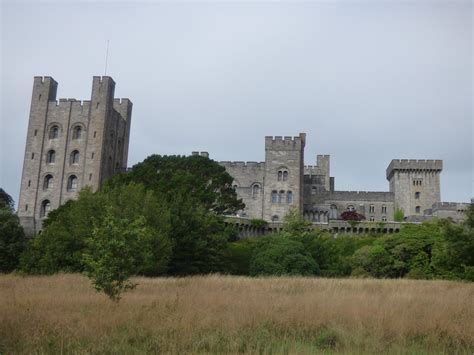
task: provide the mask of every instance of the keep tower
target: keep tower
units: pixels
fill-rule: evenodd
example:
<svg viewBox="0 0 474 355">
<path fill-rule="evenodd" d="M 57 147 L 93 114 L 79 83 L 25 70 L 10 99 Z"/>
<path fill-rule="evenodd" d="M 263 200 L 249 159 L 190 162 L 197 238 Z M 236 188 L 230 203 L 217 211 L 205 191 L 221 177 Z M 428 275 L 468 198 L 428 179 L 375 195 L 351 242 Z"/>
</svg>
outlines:
<svg viewBox="0 0 474 355">
<path fill-rule="evenodd" d="M 269 136 L 265 137 L 265 166 L 264 185 L 263 208 L 263 219 L 270 221 L 281 221 L 290 208 L 294 206 L 301 214 L 303 209 L 303 189 L 304 167 L 304 151 L 306 136 L 303 132 L 299 134 L 301 135 L 294 137 Z"/>
<path fill-rule="evenodd" d="M 41 230 L 43 220 L 49 211 L 76 197 L 79 190 L 88 185 L 95 191 L 111 176 L 127 167 L 128 150 L 132 107 L 132 102 L 128 99 L 114 99 L 115 83 L 112 78 L 95 76 L 93 80 L 91 101 L 81 101 L 74 99 L 56 99 L 58 83 L 52 77 L 35 77 L 34 81 L 24 159 L 18 210 L 18 215 L 27 235 L 32 236 Z"/>
<path fill-rule="evenodd" d="M 386 176 L 389 183 L 389 188 L 394 194 L 395 209 L 401 208 L 406 216 L 414 216 L 418 215 L 422 216 L 425 210 L 432 208 L 433 204 L 441 201 L 440 190 L 440 176 L 443 166 L 442 160 L 423 160 L 393 159 L 386 170 Z"/>
</svg>

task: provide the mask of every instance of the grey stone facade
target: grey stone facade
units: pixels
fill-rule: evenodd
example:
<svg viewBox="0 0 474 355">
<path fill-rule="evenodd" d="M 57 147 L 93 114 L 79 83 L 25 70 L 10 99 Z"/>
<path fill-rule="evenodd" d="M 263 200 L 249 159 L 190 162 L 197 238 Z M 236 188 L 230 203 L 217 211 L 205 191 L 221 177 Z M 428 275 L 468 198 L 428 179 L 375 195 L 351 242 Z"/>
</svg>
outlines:
<svg viewBox="0 0 474 355">
<path fill-rule="evenodd" d="M 317 155 L 315 165 L 304 165 L 304 151 L 306 135 L 302 133 L 296 137 L 265 137 L 265 162 L 219 162 L 234 179 L 234 184 L 237 193 L 246 205 L 245 209 L 238 213 L 238 217 L 263 219 L 269 222 L 279 222 L 292 206 L 296 208 L 306 219 L 319 224 L 327 224 L 341 219 L 341 213 L 348 210 L 354 210 L 365 216 L 367 222 L 393 222 L 395 211 L 401 208 L 407 220 L 420 221 L 434 217 L 450 217 L 456 221 L 462 219 L 462 212 L 467 208 L 463 205 L 444 204 L 440 202 L 440 175 L 443 165 L 441 160 L 392 160 L 386 171 L 386 177 L 389 182 L 389 192 L 343 191 L 335 191 L 335 178 L 330 176 L 330 155 Z"/>
<path fill-rule="evenodd" d="M 34 81 L 23 168 L 18 209 L 18 215 L 27 235 L 33 235 L 41 230 L 42 221 L 49 211 L 74 198 L 82 187 L 89 186 L 95 191 L 116 172 L 125 169 L 127 165 L 132 105 L 129 99 L 114 99 L 115 82 L 109 77 L 93 77 L 91 101 L 80 101 L 73 99 L 56 99 L 58 83 L 52 77 L 35 77 Z"/>
</svg>

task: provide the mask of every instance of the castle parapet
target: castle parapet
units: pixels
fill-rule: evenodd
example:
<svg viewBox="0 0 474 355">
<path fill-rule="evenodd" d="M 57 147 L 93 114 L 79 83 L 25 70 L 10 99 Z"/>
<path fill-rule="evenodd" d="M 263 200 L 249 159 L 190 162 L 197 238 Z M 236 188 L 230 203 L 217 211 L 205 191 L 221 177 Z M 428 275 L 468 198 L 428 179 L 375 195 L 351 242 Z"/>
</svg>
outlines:
<svg viewBox="0 0 474 355">
<path fill-rule="evenodd" d="M 265 150 L 298 150 L 303 149 L 305 145 L 306 135 L 305 133 L 300 133 L 299 136 L 292 137 L 290 136 L 265 136 Z"/>
<path fill-rule="evenodd" d="M 217 163 L 223 167 L 230 168 L 237 168 L 235 167 L 245 168 L 264 169 L 266 163 L 262 162 L 257 162 L 251 161 L 247 162 L 241 161 L 221 161 Z"/>
<path fill-rule="evenodd" d="M 443 167 L 443 160 L 427 160 L 405 159 L 393 159 L 389 165 L 386 170 L 386 176 L 389 181 L 393 175 L 397 171 L 430 171 L 441 172 Z"/>
</svg>

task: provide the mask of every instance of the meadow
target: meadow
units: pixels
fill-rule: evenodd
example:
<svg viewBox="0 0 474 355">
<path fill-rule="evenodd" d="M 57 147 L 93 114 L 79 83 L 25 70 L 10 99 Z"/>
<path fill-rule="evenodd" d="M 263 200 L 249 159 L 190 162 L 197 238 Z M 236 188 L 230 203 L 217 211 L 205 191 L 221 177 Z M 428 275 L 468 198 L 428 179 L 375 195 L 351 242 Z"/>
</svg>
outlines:
<svg viewBox="0 0 474 355">
<path fill-rule="evenodd" d="M 91 288 L 89 279 L 77 274 L 62 274 L 51 276 L 23 277 L 12 274 L 0 275 L 0 354 L 63 353 L 272 353 L 327 353 L 364 354 L 368 353 L 419 354 L 474 354 L 474 284 L 448 281 L 385 280 L 365 279 L 333 279 L 294 277 L 255 278 L 217 275 L 179 278 L 133 278 L 139 285 L 135 290 L 125 293 L 118 304 Z"/>
</svg>

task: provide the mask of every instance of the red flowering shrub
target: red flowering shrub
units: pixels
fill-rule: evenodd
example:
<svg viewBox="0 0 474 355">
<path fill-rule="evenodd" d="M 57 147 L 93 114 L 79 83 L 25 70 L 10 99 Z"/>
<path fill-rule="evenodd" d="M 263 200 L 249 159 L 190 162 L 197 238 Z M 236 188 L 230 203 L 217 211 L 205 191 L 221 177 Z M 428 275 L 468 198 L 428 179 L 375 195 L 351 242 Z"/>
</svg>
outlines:
<svg viewBox="0 0 474 355">
<path fill-rule="evenodd" d="M 341 212 L 341 217 L 343 220 L 350 221 L 358 221 L 365 220 L 365 216 L 356 212 L 357 211 L 346 211 L 342 213 Z"/>
</svg>

